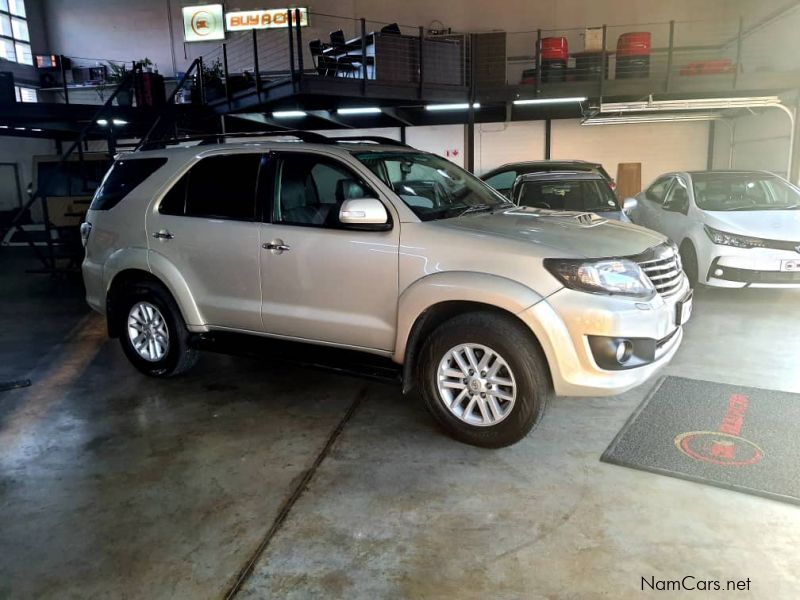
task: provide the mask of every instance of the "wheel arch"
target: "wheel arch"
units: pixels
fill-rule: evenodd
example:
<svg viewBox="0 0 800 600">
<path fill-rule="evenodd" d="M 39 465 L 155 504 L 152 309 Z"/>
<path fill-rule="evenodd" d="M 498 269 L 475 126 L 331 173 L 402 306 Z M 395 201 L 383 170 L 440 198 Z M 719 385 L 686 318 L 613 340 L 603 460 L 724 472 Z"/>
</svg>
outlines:
<svg viewBox="0 0 800 600">
<path fill-rule="evenodd" d="M 398 303 L 398 332 L 394 356 L 396 361 L 403 363 L 403 394 L 415 388 L 417 377 L 416 362 L 425 339 L 440 324 L 458 315 L 478 311 L 504 315 L 514 320 L 530 334 L 532 339 L 539 343 L 533 331 L 517 315 L 541 300 L 542 296 L 523 285 L 511 280 L 494 275 L 460 272 L 430 275 L 418 281 L 403 292 Z"/>
</svg>

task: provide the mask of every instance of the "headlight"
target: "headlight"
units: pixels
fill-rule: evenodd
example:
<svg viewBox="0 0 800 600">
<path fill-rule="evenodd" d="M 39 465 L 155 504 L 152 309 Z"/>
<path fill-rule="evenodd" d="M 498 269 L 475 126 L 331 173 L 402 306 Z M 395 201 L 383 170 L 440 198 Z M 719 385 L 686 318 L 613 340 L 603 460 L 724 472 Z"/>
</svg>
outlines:
<svg viewBox="0 0 800 600">
<path fill-rule="evenodd" d="M 636 262 L 625 259 L 606 259 L 594 261 L 589 260 L 555 259 L 544 259 L 544 266 L 568 288 L 591 293 L 614 295 L 621 295 L 644 299 L 650 299 L 656 294 L 655 288 Z"/>
<path fill-rule="evenodd" d="M 706 233 L 714 244 L 730 246 L 740 248 L 757 248 L 764 247 L 764 241 L 758 238 L 751 237 L 728 233 L 720 231 L 705 225 L 704 228 Z"/>
</svg>

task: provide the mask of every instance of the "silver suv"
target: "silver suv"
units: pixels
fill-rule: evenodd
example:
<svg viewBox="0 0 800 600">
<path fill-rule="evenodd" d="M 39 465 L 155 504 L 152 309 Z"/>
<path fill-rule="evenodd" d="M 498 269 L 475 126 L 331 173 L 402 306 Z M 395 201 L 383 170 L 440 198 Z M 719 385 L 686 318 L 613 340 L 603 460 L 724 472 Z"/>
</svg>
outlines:
<svg viewBox="0 0 800 600">
<path fill-rule="evenodd" d="M 475 177 L 443 158 L 396 144 L 331 139 L 323 143 L 272 141 L 226 143 L 130 153 L 118 156 L 94 198 L 82 229 L 86 253 L 82 267 L 89 305 L 107 316 L 109 335 L 117 337 L 134 367 L 151 376 L 172 376 L 187 370 L 196 361 L 194 338 L 205 332 L 227 331 L 294 340 L 382 355 L 403 366 L 403 392 L 418 388 L 433 416 L 456 438 L 479 446 L 500 447 L 522 439 L 539 419 L 550 394 L 581 396 L 613 395 L 643 383 L 676 354 L 691 307 L 691 296 L 675 246 L 659 233 L 592 214 L 517 207 Z"/>
</svg>

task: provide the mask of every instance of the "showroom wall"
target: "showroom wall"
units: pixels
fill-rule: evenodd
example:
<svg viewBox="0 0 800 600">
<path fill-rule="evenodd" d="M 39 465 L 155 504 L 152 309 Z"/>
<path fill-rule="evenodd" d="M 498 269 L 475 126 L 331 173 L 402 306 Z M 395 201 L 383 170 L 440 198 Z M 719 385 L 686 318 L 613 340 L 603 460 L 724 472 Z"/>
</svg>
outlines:
<svg viewBox="0 0 800 600">
<path fill-rule="evenodd" d="M 314 12 L 353 18 L 365 18 L 414 26 L 427 26 L 438 19 L 444 26 L 461 31 L 483 31 L 495 29 L 528 33 L 509 40 L 509 44 L 533 42 L 534 30 L 608 24 L 665 23 L 671 19 L 688 21 L 736 19 L 741 3 L 728 0 L 673 0 L 667 3 L 636 0 L 504 0 L 502 10 L 486 12 L 486 3 L 480 0 L 444 0 L 434 3 L 424 0 L 310 0 L 302 3 Z M 130 60 L 147 56 L 159 65 L 161 72 L 170 75 L 176 70 L 183 70 L 191 59 L 216 47 L 214 43 L 186 46 L 182 42 L 181 6 L 202 3 L 185 0 L 102 0 L 34 0 L 41 3 L 46 17 L 50 51 L 78 57 Z M 238 0 L 225 3 L 230 8 L 255 8 L 286 7 L 288 3 L 282 0 Z"/>
</svg>

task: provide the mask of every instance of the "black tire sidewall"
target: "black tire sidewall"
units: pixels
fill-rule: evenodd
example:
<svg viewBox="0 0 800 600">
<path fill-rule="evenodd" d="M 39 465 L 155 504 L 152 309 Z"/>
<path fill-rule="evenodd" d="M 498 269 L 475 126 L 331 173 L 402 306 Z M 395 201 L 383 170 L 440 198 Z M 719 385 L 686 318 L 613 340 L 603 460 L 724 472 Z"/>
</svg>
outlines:
<svg viewBox="0 0 800 600">
<path fill-rule="evenodd" d="M 442 426 L 456 439 L 473 445 L 494 448 L 510 445 L 525 437 L 542 416 L 549 395 L 550 381 L 546 365 L 537 341 L 518 324 L 505 316 L 488 313 L 476 313 L 455 317 L 435 330 L 423 349 L 420 375 L 422 379 L 420 387 L 428 409 Z M 475 426 L 467 424 L 450 412 L 440 397 L 437 384 L 438 366 L 445 353 L 462 343 L 472 343 L 485 345 L 496 352 L 506 361 L 513 373 L 517 389 L 517 397 L 511 414 L 495 426 Z"/>
<path fill-rule="evenodd" d="M 123 296 L 118 315 L 119 320 L 120 343 L 127 358 L 138 370 L 150 376 L 159 377 L 167 377 L 176 371 L 182 356 L 187 350 L 187 336 L 183 321 L 174 302 L 169 294 L 159 286 L 146 283 L 141 283 L 133 286 L 126 290 Z M 155 362 L 148 361 L 141 357 L 133 346 L 129 338 L 127 322 L 130 310 L 135 304 L 143 301 L 152 304 L 158 308 L 164 318 L 169 334 L 169 347 L 166 356 L 160 360 Z"/>
<path fill-rule="evenodd" d="M 680 249 L 680 253 L 683 266 L 691 287 L 695 289 L 698 285 L 702 285 L 699 279 L 699 268 L 696 250 L 692 244 L 688 242 L 685 242 Z"/>
</svg>

